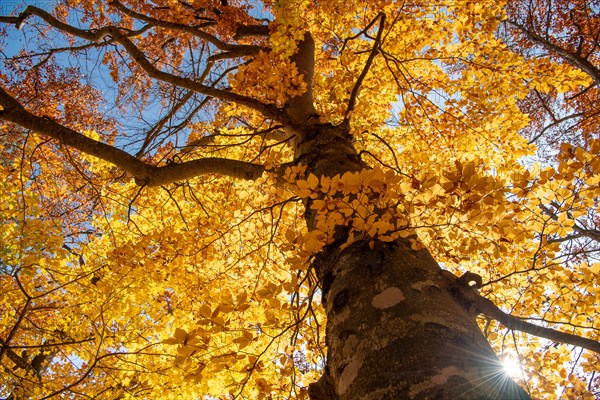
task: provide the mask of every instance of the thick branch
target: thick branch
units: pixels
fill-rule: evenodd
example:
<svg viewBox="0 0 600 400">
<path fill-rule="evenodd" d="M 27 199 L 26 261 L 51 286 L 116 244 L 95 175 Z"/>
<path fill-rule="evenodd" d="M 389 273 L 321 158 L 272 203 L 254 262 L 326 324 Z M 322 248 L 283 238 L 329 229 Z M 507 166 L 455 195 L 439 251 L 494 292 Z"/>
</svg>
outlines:
<svg viewBox="0 0 600 400">
<path fill-rule="evenodd" d="M 4 23 L 13 24 L 18 26 L 18 24 L 22 21 L 18 18 L 20 17 L 8 16 L 0 16 L 0 23 Z"/>
<path fill-rule="evenodd" d="M 9 359 L 19 368 L 26 370 L 32 369 L 31 370 L 38 375 L 38 371 L 25 359 L 19 355 L 13 350 L 8 346 L 4 340 L 0 338 L 0 346 L 5 349 L 6 354 Z"/>
<path fill-rule="evenodd" d="M 580 236 L 584 236 L 589 238 L 597 242 L 600 242 L 600 231 L 593 229 L 587 229 L 581 226 L 576 223 L 572 227 L 575 232 L 576 231 Z M 557 221 L 558 217 L 557 213 L 551 210 L 546 206 L 540 203 L 540 207 L 545 214 L 549 216 L 554 220 Z"/>
<path fill-rule="evenodd" d="M 234 39 L 237 40 L 244 38 L 251 37 L 268 37 L 270 33 L 270 28 L 266 25 L 248 25 L 246 26 L 240 26 L 237 30 Z"/>
<path fill-rule="evenodd" d="M 255 110 L 267 117 L 284 123 L 288 122 L 287 116 L 281 111 L 273 106 L 265 104 L 255 99 L 227 91 L 204 85 L 191 79 L 178 76 L 160 70 L 153 65 L 139 48 L 121 32 L 119 28 L 111 26 L 106 26 L 98 29 L 90 30 L 80 29 L 64 23 L 58 20 L 44 10 L 29 5 L 19 18 L 25 18 L 30 15 L 36 15 L 52 26 L 64 32 L 90 41 L 97 42 L 104 40 L 105 36 L 110 36 L 117 42 L 123 46 L 128 53 L 149 76 L 155 79 L 178 86 L 203 94 L 241 105 Z"/>
<path fill-rule="evenodd" d="M 462 288 L 461 293 L 465 298 L 469 302 L 481 313 L 501 323 L 505 326 L 510 329 L 516 330 L 557 342 L 575 345 L 600 354 L 600 342 L 595 341 L 590 339 L 544 327 L 541 327 L 527 322 L 504 312 L 491 301 L 483 297 L 474 289 L 463 282 L 458 281 Z"/>
<path fill-rule="evenodd" d="M 35 6 L 27 6 L 25 10 L 17 17 L 13 19 L 12 17 L 3 17 L 4 20 L 0 20 L 2 22 L 14 23 L 18 29 L 21 29 L 22 25 L 28 17 L 35 15 L 41 18 L 47 23 L 63 32 L 92 41 L 97 42 L 102 41 L 108 33 L 105 27 L 98 29 L 84 30 L 86 29 L 80 29 L 65 23 L 55 18 L 49 13 Z"/>
<path fill-rule="evenodd" d="M 188 33 L 198 37 L 212 44 L 221 50 L 227 51 L 230 54 L 235 53 L 237 57 L 248 55 L 256 54 L 261 50 L 267 51 L 268 49 L 260 46 L 252 45 L 238 45 L 225 43 L 216 37 L 205 32 L 195 27 L 182 24 L 165 21 L 142 14 L 129 9 L 116 0 L 113 0 L 108 3 L 113 6 L 125 14 L 136 19 L 147 22 L 155 26 Z"/>
<path fill-rule="evenodd" d="M 192 178 L 200 175 L 214 173 L 241 179 L 256 179 L 261 176 L 265 169 L 262 165 L 235 160 L 218 158 L 205 158 L 179 163 L 175 163 L 160 167 L 147 164 L 126 152 L 110 145 L 95 140 L 62 125 L 48 118 L 39 117 L 27 111 L 0 86 L 0 105 L 5 109 L 0 112 L 0 119 L 15 123 L 23 127 L 58 140 L 62 144 L 73 148 L 111 163 L 132 175 L 140 185 L 157 186 Z"/>
<path fill-rule="evenodd" d="M 315 44 L 311 34 L 307 32 L 302 41 L 299 42 L 297 51 L 292 59 L 307 86 L 306 91 L 301 95 L 291 99 L 287 108 L 287 115 L 295 122 L 301 124 L 305 122 L 309 118 L 317 114 L 313 101 L 312 86 L 314 71 L 314 58 Z"/>
<path fill-rule="evenodd" d="M 583 57 L 573 53 L 559 46 L 554 44 L 540 36 L 531 30 L 515 21 L 509 21 L 507 22 L 520 30 L 527 38 L 543 47 L 547 50 L 559 56 L 573 66 L 587 73 L 594 81 L 596 85 L 600 85 L 600 69 L 593 65 L 590 61 Z"/>
<path fill-rule="evenodd" d="M 471 289 L 474 294 L 473 298 L 475 307 L 483 314 L 498 321 L 510 329 L 521 331 L 532 335 L 558 342 L 578 346 L 600 354 L 600 342 L 586 338 L 549 328 L 541 327 L 527 322 L 513 316 L 505 313 L 489 300 L 478 295 L 475 291 Z"/>
<path fill-rule="evenodd" d="M 155 174 L 154 173 L 146 184 L 150 186 L 157 186 L 188 179 L 201 175 L 213 173 L 240 179 L 250 180 L 254 180 L 260 177 L 265 170 L 265 166 L 236 160 L 210 157 L 188 161 L 181 163 L 175 163 L 169 164 L 163 167 L 153 167 Z"/>
</svg>

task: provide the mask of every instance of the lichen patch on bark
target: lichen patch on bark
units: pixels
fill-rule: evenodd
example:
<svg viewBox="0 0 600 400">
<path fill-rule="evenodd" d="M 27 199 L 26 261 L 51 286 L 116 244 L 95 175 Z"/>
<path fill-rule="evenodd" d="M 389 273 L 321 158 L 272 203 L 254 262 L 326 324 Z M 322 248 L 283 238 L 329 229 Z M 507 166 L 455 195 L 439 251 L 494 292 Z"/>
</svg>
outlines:
<svg viewBox="0 0 600 400">
<path fill-rule="evenodd" d="M 333 319 L 332 317 L 332 323 L 335 323 L 335 325 L 338 325 L 344 322 L 349 318 L 352 316 L 352 310 L 349 308 L 347 308 L 337 314 Z"/>
<path fill-rule="evenodd" d="M 427 281 L 422 281 L 416 282 L 411 285 L 411 288 L 416 290 L 419 291 L 423 291 L 424 288 L 431 287 L 437 287 L 437 286 L 434 282 L 430 280 L 425 280 Z"/>
<path fill-rule="evenodd" d="M 451 376 L 460 375 L 460 370 L 455 366 L 449 366 L 441 369 L 439 373 L 431 377 L 428 381 L 417 384 L 411 385 L 409 392 L 409 396 L 412 398 L 417 395 L 421 392 L 430 388 L 437 386 L 446 384 L 446 383 Z"/>
<path fill-rule="evenodd" d="M 360 369 L 363 363 L 362 359 L 355 358 L 346 365 L 343 370 L 338 381 L 338 386 L 337 391 L 338 395 L 343 395 L 352 384 L 357 376 Z"/>
<path fill-rule="evenodd" d="M 346 341 L 343 347 L 342 353 L 344 357 L 345 356 L 350 355 L 356 352 L 357 347 L 359 343 L 357 336 L 353 335 L 352 334 Z"/>
<path fill-rule="evenodd" d="M 374 308 L 382 309 L 386 309 L 391 307 L 403 301 L 405 298 L 402 292 L 399 288 L 395 287 L 389 287 L 380 293 L 374 296 L 371 303 Z"/>
<path fill-rule="evenodd" d="M 460 375 L 459 373 L 459 369 L 455 366 L 450 366 L 442 369 L 439 374 L 435 375 L 436 376 L 431 377 L 431 382 L 435 384 L 445 384 L 448 380 L 449 377 L 455 375 Z"/>
<path fill-rule="evenodd" d="M 451 329 L 469 334 L 469 328 L 461 324 L 456 322 L 456 318 L 451 314 L 446 313 L 440 310 L 433 312 L 424 314 L 416 313 L 408 317 L 412 321 L 413 321 L 425 324 L 436 324 L 440 326 L 444 326 Z"/>
</svg>

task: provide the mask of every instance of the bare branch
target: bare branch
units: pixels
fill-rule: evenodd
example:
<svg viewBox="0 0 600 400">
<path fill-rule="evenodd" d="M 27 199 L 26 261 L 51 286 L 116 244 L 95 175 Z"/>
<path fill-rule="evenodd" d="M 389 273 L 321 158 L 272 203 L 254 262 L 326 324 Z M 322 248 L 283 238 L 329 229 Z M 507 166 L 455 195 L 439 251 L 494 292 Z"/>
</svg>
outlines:
<svg viewBox="0 0 600 400">
<path fill-rule="evenodd" d="M 354 109 L 358 93 L 363 82 L 374 60 L 375 56 L 379 53 L 383 31 L 385 23 L 385 14 L 381 11 L 369 26 L 370 26 L 378 19 L 380 19 L 380 23 L 375 42 L 363 69 L 354 86 L 351 93 L 350 98 L 344 119 L 341 125 L 348 126 L 349 124 L 350 114 Z"/>
<path fill-rule="evenodd" d="M 239 58 L 242 57 L 257 54 L 258 52 L 249 53 L 244 49 L 233 49 L 233 50 L 220 53 L 212 55 L 207 59 L 208 62 L 212 62 L 220 60 Z M 267 49 L 264 50 L 267 51 Z"/>
<path fill-rule="evenodd" d="M 26 8 L 16 19 L 12 17 L 3 17 L 4 21 L 0 20 L 0 22 L 5 22 L 14 23 L 18 30 L 28 17 L 35 15 L 41 18 L 52 26 L 63 32 L 95 42 L 101 42 L 108 33 L 105 28 L 89 30 L 80 29 L 65 23 L 55 18 L 49 13 L 35 6 L 27 6 Z"/>
<path fill-rule="evenodd" d="M 4 23 L 13 24 L 17 26 L 17 28 L 19 28 L 18 24 L 21 22 L 19 17 L 9 16 L 0 16 L 0 23 Z"/>
<path fill-rule="evenodd" d="M 533 144 L 545 134 L 549 129 L 562 123 L 569 120 L 582 117 L 586 117 L 586 112 L 581 112 L 565 116 L 558 119 L 556 118 L 549 112 L 554 121 L 551 123 L 543 127 L 543 129 L 533 138 L 528 141 L 528 144 Z M 598 114 L 597 112 L 593 114 Z"/>
<path fill-rule="evenodd" d="M 137 157 L 140 157 L 146 150 L 150 144 L 159 134 L 162 129 L 176 114 L 194 95 L 194 91 L 187 91 L 179 100 L 164 117 L 163 117 L 147 132 L 146 132 L 144 141 L 140 149 L 137 153 Z"/>
<path fill-rule="evenodd" d="M 250 180 L 254 180 L 260 177 L 265 170 L 265 166 L 236 160 L 210 157 L 188 161 L 181 163 L 175 163 L 169 164 L 163 167 L 153 167 L 155 173 L 145 184 L 149 186 L 157 186 L 188 179 L 201 175 L 213 173 L 240 179 Z"/>
<path fill-rule="evenodd" d="M 549 328 L 543 327 L 529 323 L 504 312 L 489 300 L 480 296 L 472 290 L 470 291 L 477 296 L 474 303 L 479 311 L 487 316 L 496 320 L 506 326 L 507 328 L 520 331 L 557 342 L 575 345 L 600 354 L 600 342 L 595 341 L 590 339 Z"/>
</svg>

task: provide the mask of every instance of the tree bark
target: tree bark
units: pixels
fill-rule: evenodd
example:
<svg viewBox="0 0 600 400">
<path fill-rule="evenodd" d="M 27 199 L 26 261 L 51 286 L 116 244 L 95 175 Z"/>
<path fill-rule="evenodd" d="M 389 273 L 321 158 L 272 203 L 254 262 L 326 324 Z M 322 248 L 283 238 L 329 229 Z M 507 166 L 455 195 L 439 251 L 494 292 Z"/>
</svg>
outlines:
<svg viewBox="0 0 600 400">
<path fill-rule="evenodd" d="M 310 387 L 311 399 L 337 399 L 529 399 L 528 395 L 503 372 L 501 364 L 476 323 L 475 315 L 456 293 L 457 288 L 444 274 L 427 250 L 413 250 L 409 239 L 400 239 L 393 243 L 376 243 L 372 250 L 366 243 L 353 245 L 346 249 L 332 248 L 321 253 L 313 264 L 321 283 L 323 303 L 327 314 L 327 362 L 325 372 L 321 380 Z"/>
</svg>

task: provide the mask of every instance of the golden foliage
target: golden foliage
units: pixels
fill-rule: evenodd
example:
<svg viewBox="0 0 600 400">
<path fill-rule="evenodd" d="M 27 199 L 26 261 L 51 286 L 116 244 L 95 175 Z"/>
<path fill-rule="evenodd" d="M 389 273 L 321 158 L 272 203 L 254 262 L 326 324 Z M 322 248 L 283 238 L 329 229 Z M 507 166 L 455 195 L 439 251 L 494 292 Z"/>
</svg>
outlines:
<svg viewBox="0 0 600 400">
<path fill-rule="evenodd" d="M 584 143 L 561 145 L 554 159 L 542 165 L 522 161 L 537 151 L 519 132 L 535 122 L 519 106 L 532 91 L 569 93 L 590 85 L 590 76 L 570 64 L 546 58 L 528 58 L 513 51 L 496 33 L 505 13 L 503 4 L 491 0 L 418 3 L 329 1 L 267 1 L 259 7 L 239 1 L 127 1 L 123 5 L 160 21 L 189 26 L 208 21 L 204 34 L 230 45 L 239 26 L 261 21 L 251 16 L 254 8 L 271 20 L 269 38 L 242 38 L 239 43 L 265 47 L 243 56 L 240 63 L 227 59 L 204 76 L 194 71 L 218 51 L 190 33 L 167 26 L 132 40 L 166 72 L 185 71 L 197 81 L 208 80 L 221 89 L 225 80 L 232 92 L 282 109 L 307 88 L 291 58 L 306 30 L 316 41 L 314 92 L 321 123 L 342 123 L 353 89 L 373 46 L 373 29 L 363 31 L 382 11 L 388 16 L 379 52 L 363 82 L 351 118 L 350 132 L 361 158 L 372 168 L 333 176 L 308 175 L 303 164 L 280 168 L 293 160 L 293 137 L 246 104 L 208 99 L 202 115 L 184 121 L 188 130 L 150 131 L 135 140 L 152 144 L 138 157 L 161 166 L 207 157 L 220 157 L 262 164 L 268 170 L 256 181 L 242 181 L 211 174 L 157 188 L 141 187 L 106 162 L 27 133 L 10 124 L 2 125 L 0 176 L 0 320 L 2 393 L 26 399 L 57 395 L 103 398 L 191 398 L 207 395 L 223 398 L 307 398 L 307 386 L 320 376 L 323 363 L 325 318 L 310 261 L 323 247 L 334 243 L 340 226 L 350 232 L 342 247 L 358 241 L 388 241 L 411 236 L 415 250 L 425 245 L 445 268 L 458 273 L 470 270 L 484 277 L 482 293 L 511 314 L 595 340 L 599 340 L 600 263 L 597 259 L 600 182 L 600 141 L 594 131 Z M 79 79 L 80 70 L 61 66 L 66 61 L 58 55 L 35 67 L 31 57 L 5 59 L 2 67 L 8 91 L 35 113 L 56 119 L 94 139 L 125 148 L 133 144 L 117 114 L 105 118 L 100 89 Z M 598 389 L 599 355 L 508 331 L 494 322 L 481 319 L 481 327 L 498 352 L 515 352 L 522 363 L 522 380 L 535 398 L 553 398 L 560 389 L 566 398 L 591 398 Z M 135 62 L 113 49 L 99 56 L 100 72 L 115 82 L 115 108 L 141 122 L 155 111 L 162 113 L 183 98 L 175 82 L 155 81 Z M 81 0 L 70 3 L 83 11 L 81 24 L 95 28 L 111 21 L 134 30 L 133 19 L 101 1 Z M 42 356 L 46 370 L 28 368 L 35 356 Z M 60 4 L 54 14 L 68 21 L 70 9 Z M 307 212 L 315 213 L 315 228 L 309 230 L 304 219 Z"/>
</svg>

